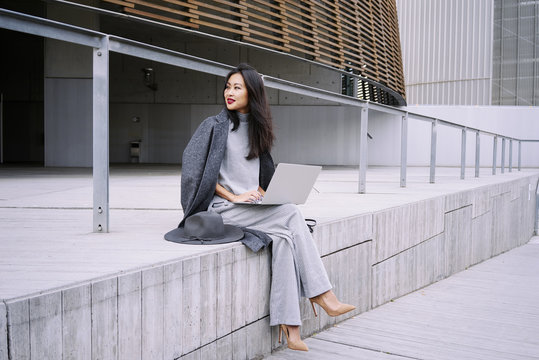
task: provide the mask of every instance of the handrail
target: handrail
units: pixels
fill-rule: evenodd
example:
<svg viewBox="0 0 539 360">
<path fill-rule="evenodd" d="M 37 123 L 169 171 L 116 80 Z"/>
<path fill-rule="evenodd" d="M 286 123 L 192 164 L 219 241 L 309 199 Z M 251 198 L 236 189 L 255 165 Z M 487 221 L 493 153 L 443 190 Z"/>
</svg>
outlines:
<svg viewBox="0 0 539 360">
<path fill-rule="evenodd" d="M 93 117 L 94 131 L 93 142 L 94 154 L 93 158 L 94 180 L 94 231 L 108 232 L 108 217 L 109 213 L 108 196 L 109 189 L 108 154 L 108 59 L 110 51 L 152 60 L 162 63 L 224 77 L 233 66 L 152 45 L 34 16 L 20 13 L 0 8 L 0 27 L 11 30 L 88 46 L 93 48 Z M 521 170 L 522 142 L 539 142 L 539 139 L 519 139 L 454 123 L 446 120 L 411 112 L 405 109 L 374 103 L 338 93 L 277 78 L 262 74 L 265 86 L 306 96 L 318 98 L 336 103 L 360 108 L 359 161 L 359 170 L 358 193 L 366 193 L 367 138 L 368 114 L 370 110 L 394 115 L 402 117 L 401 136 L 401 187 L 406 186 L 406 169 L 408 128 L 407 123 L 410 116 L 431 123 L 431 161 L 430 182 L 435 183 L 437 126 L 441 125 L 453 127 L 462 130 L 461 157 L 461 178 L 464 179 L 466 132 L 476 132 L 476 167 L 475 176 L 479 178 L 479 134 L 493 136 L 493 174 L 496 174 L 496 159 L 498 138 L 502 138 L 502 174 L 505 166 L 505 143 L 508 139 L 511 145 L 509 171 L 512 171 L 512 141 L 518 141 L 518 170 Z"/>
</svg>

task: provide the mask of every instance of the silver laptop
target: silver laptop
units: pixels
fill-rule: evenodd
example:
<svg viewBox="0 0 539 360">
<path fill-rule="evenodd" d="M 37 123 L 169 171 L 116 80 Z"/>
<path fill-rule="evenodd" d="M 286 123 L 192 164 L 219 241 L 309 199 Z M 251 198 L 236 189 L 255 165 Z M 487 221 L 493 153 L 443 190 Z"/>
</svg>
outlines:
<svg viewBox="0 0 539 360">
<path fill-rule="evenodd" d="M 253 203 L 245 202 L 238 202 L 234 204 L 253 205 L 277 205 L 290 203 L 295 204 L 304 204 L 306 201 L 317 178 L 322 168 L 321 166 L 314 166 L 283 163 L 279 163 L 267 189 L 262 201 Z"/>
</svg>

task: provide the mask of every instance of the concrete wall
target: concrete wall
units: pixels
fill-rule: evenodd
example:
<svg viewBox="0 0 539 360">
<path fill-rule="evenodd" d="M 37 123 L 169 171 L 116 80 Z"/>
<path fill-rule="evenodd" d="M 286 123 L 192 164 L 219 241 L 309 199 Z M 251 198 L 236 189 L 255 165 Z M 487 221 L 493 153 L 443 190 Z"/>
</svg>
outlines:
<svg viewBox="0 0 539 360">
<path fill-rule="evenodd" d="M 224 106 L 222 98 L 223 78 L 122 55 L 112 54 L 110 76 L 110 156 L 111 162 L 129 162 L 129 142 L 141 139 L 140 162 L 157 163 L 180 163 L 183 150 L 199 123 L 207 117 L 218 113 Z M 320 100 L 271 89 L 267 89 L 267 96 L 272 108 L 278 144 L 275 155 L 280 161 L 331 164 L 335 165 L 357 163 L 357 151 L 351 150 L 350 145 L 358 131 L 355 110 L 351 108 L 338 106 Z M 234 54 L 230 48 L 221 44 L 216 48 L 212 42 L 185 42 L 186 51 L 210 58 L 218 57 L 214 52 L 226 54 L 217 60 L 234 64 L 244 61 L 251 63 L 262 73 L 281 77 L 307 85 L 339 92 L 340 76 L 326 70 L 275 55 L 268 55 L 257 51 L 238 48 Z M 143 68 L 153 68 L 157 90 L 153 90 L 144 84 Z M 141 122 L 132 122 L 137 117 Z M 321 145 L 327 145 L 328 149 L 324 149 Z"/>
<path fill-rule="evenodd" d="M 278 346 L 277 329 L 269 327 L 270 256 L 267 249 L 255 254 L 240 243 L 225 249 L 211 251 L 201 256 L 180 259 L 167 263 L 28 298 L 9 300 L 0 304 L 0 356 L 12 359 L 229 359 L 251 359 L 268 353 Z M 518 179 L 420 201 L 318 225 L 314 233 L 314 239 L 339 299 L 357 305 L 356 311 L 337 318 L 330 318 L 324 312 L 315 318 L 307 299 L 303 299 L 301 306 L 303 324 L 301 329 L 304 336 L 315 333 L 336 323 L 463 270 L 472 265 L 527 242 L 532 237 L 536 199 L 534 194 L 539 175 L 533 174 Z"/>
</svg>

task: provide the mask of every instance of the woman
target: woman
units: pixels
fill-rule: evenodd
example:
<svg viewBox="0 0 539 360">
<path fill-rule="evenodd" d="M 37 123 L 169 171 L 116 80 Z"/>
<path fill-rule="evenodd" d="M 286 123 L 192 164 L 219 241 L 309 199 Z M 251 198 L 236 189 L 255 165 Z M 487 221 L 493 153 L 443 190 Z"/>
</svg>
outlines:
<svg viewBox="0 0 539 360">
<path fill-rule="evenodd" d="M 274 139 L 271 116 L 262 79 L 255 69 L 245 64 L 241 64 L 226 76 L 224 91 L 225 109 L 218 115 L 205 120 L 196 131 L 184 152 L 182 174 L 182 204 L 184 211 L 184 219 L 195 213 L 206 210 L 220 213 L 225 224 L 247 228 L 263 239 L 269 237 L 272 242 L 272 275 L 270 299 L 270 326 L 279 326 L 279 342 L 284 331 L 290 349 L 308 351 L 307 345 L 301 340 L 299 327 L 301 323 L 299 300 L 300 295 L 310 298 L 311 304 L 316 315 L 314 303 L 318 304 L 331 316 L 337 316 L 353 310 L 354 306 L 340 303 L 333 292 L 325 270 L 302 214 L 295 205 L 255 206 L 234 205 L 235 202 L 255 202 L 262 199 L 274 171 L 274 166 L 270 153 Z"/>
</svg>

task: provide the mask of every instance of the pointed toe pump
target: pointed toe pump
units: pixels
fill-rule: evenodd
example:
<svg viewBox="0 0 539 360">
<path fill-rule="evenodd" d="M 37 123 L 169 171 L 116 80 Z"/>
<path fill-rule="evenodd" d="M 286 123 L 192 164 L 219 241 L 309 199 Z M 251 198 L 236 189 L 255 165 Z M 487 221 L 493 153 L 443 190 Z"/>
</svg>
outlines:
<svg viewBox="0 0 539 360">
<path fill-rule="evenodd" d="M 287 342 L 288 348 L 294 350 L 304 351 L 308 351 L 308 347 L 307 346 L 301 339 L 296 341 L 291 341 L 289 338 L 289 330 L 287 326 L 285 325 L 280 325 L 279 330 L 279 336 L 278 340 L 280 344 L 282 340 L 282 333 L 284 332 Z"/>
<path fill-rule="evenodd" d="M 322 307 L 328 315 L 333 317 L 337 316 L 342 315 L 355 309 L 355 306 L 347 304 L 341 303 L 336 297 L 334 293 L 330 290 L 331 291 L 326 292 L 315 297 L 309 299 L 315 316 L 318 316 L 316 309 L 314 305 L 315 303 Z"/>
</svg>

